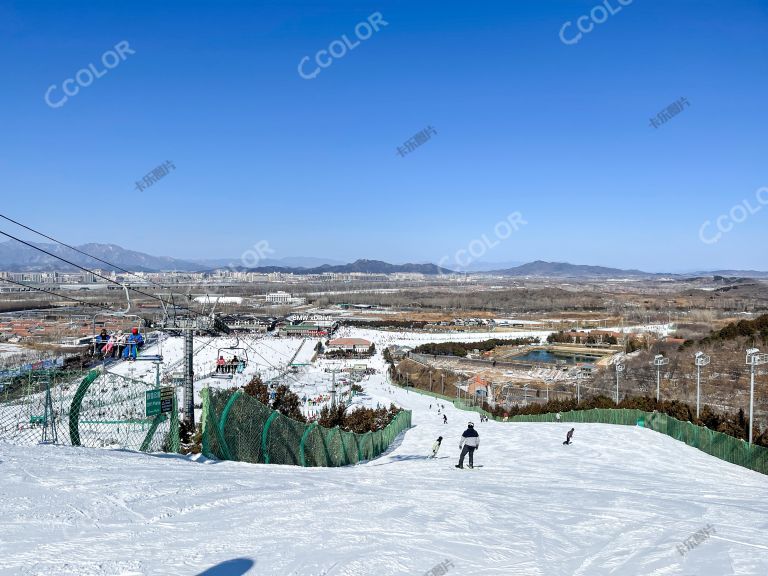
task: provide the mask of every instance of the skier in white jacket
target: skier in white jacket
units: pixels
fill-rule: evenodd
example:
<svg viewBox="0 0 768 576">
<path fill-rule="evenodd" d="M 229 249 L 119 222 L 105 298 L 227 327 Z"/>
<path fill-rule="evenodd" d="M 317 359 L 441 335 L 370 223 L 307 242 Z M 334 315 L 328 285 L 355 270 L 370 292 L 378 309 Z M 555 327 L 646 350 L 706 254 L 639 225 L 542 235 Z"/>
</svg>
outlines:
<svg viewBox="0 0 768 576">
<path fill-rule="evenodd" d="M 474 428 L 474 422 L 469 422 L 467 428 L 462 435 L 459 445 L 462 450 L 460 456 L 459 462 L 455 467 L 462 469 L 465 456 L 468 455 L 469 459 L 468 467 L 473 469 L 473 454 L 479 447 L 479 435 Z"/>
</svg>

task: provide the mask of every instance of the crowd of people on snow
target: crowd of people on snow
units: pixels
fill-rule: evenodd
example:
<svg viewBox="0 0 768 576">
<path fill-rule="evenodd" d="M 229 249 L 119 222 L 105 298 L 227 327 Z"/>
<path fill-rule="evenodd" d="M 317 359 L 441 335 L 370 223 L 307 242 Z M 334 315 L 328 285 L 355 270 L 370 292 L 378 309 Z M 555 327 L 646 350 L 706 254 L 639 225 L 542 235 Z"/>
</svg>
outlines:
<svg viewBox="0 0 768 576">
<path fill-rule="evenodd" d="M 320 406 L 330 401 L 331 397 L 330 394 L 322 394 L 314 397 L 310 397 L 304 396 L 301 398 L 302 402 L 311 407 Z"/>
</svg>

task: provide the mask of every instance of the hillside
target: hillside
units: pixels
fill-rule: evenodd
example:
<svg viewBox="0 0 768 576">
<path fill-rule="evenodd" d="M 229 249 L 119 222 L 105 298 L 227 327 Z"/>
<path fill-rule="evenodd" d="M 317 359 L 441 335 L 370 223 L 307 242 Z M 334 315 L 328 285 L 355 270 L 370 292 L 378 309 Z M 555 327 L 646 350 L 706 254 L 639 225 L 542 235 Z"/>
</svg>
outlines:
<svg viewBox="0 0 768 576">
<path fill-rule="evenodd" d="M 339 265 L 331 265 L 327 264 L 311 268 L 298 268 L 274 266 L 269 266 L 252 268 L 236 267 L 240 270 L 247 270 L 255 272 L 278 272 L 300 274 L 346 273 L 387 274 L 402 273 L 419 273 L 427 275 L 450 274 L 451 271 L 433 264 L 414 264 L 410 263 L 402 264 L 393 264 L 376 260 L 359 259 L 351 263 Z"/>
<path fill-rule="evenodd" d="M 538 260 L 508 269 L 494 271 L 495 273 L 510 276 L 570 277 L 582 278 L 587 277 L 611 277 L 615 278 L 636 277 L 650 277 L 656 274 L 635 270 L 625 270 L 600 266 L 584 265 L 579 265 L 562 262 L 550 262 Z"/>
<path fill-rule="evenodd" d="M 114 244 L 87 243 L 75 247 L 124 269 L 132 271 L 194 271 L 200 269 L 201 265 L 173 258 L 153 256 L 143 253 L 126 249 Z M 74 272 L 79 270 L 75 267 L 15 241 L 0 242 L 0 270 L 15 271 L 51 271 Z M 33 245 L 88 269 L 99 269 L 111 271 L 116 269 L 57 244 L 29 242 Z"/>
<path fill-rule="evenodd" d="M 207 574 L 241 574 L 273 576 L 385 576 L 423 574 L 446 561 L 448 575 L 483 576 L 494 574 L 603 576 L 684 575 L 714 576 L 767 574 L 768 558 L 762 536 L 768 511 L 768 477 L 712 458 L 671 438 L 642 428 L 577 423 L 573 446 L 561 445 L 569 424 L 477 423 L 482 441 L 475 460 L 482 468 L 461 471 L 454 469 L 458 439 L 471 415 L 447 405 L 448 425 L 443 425 L 432 398 L 375 383 L 367 385 L 373 400 L 395 401 L 414 411 L 414 427 L 383 457 L 354 467 L 325 469 L 196 461 L 179 456 L 46 446 L 20 447 L 0 444 L 0 463 L 4 478 L 0 501 L 6 520 L 0 524 L 0 574 L 64 574 L 93 576 L 121 574 L 192 575 L 220 566 Z M 683 557 L 676 547 L 711 523 L 715 532 Z M 438 459 L 424 458 L 437 435 L 445 437 Z"/>
</svg>

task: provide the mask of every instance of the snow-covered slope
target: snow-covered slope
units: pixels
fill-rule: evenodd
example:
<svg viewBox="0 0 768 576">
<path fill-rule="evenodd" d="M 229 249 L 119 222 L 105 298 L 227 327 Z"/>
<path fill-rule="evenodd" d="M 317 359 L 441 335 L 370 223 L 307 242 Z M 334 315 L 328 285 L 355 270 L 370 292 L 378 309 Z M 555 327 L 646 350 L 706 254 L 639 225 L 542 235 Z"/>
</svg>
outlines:
<svg viewBox="0 0 768 576">
<path fill-rule="evenodd" d="M 414 425 L 384 457 L 357 466 L 332 470 L 191 460 L 186 457 L 51 446 L 22 447 L 0 444 L 0 574 L 136 575 L 141 574 L 192 575 L 232 559 L 248 559 L 255 564 L 247 574 L 299 576 L 421 575 L 447 560 L 447 574 L 464 575 L 764 575 L 768 573 L 768 477 L 718 460 L 674 440 L 646 429 L 596 424 L 577 424 L 573 445 L 561 445 L 569 424 L 477 423 L 481 438 L 475 470 L 455 470 L 459 437 L 470 416 L 447 405 L 448 425 L 443 425 L 433 398 L 389 387 L 375 376 L 367 384 L 372 401 L 395 401 L 414 410 Z M 717 531 L 683 558 L 675 547 L 709 524 Z M 446 438 L 438 459 L 424 458 L 437 435 Z M 223 570 L 217 574 L 241 574 Z"/>
</svg>

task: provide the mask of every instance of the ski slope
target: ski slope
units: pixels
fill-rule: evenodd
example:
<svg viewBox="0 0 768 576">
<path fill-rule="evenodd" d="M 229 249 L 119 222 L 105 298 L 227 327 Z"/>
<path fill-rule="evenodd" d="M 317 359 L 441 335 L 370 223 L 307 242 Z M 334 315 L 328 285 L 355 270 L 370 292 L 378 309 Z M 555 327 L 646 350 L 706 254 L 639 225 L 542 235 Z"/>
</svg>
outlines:
<svg viewBox="0 0 768 576">
<path fill-rule="evenodd" d="M 562 446 L 568 424 L 476 423 L 482 439 L 475 470 L 455 470 L 459 437 L 470 416 L 446 404 L 448 424 L 444 426 L 432 398 L 390 387 L 377 375 L 368 380 L 369 402 L 396 402 L 413 410 L 414 425 L 384 457 L 350 468 L 316 469 L 198 460 L 172 455 L 47 446 L 19 447 L 0 443 L 0 574 L 59 575 L 191 575 L 238 558 L 254 563 L 248 574 L 304 576 L 421 575 L 448 559 L 448 575 L 762 575 L 768 574 L 768 477 L 721 461 L 647 429 L 597 424 L 577 424 L 572 446 Z M 682 558 L 675 547 L 710 523 L 717 532 Z M 438 459 L 424 458 L 436 436 L 445 437 Z M 219 570 L 210 574 L 240 574 L 244 572 Z"/>
</svg>

